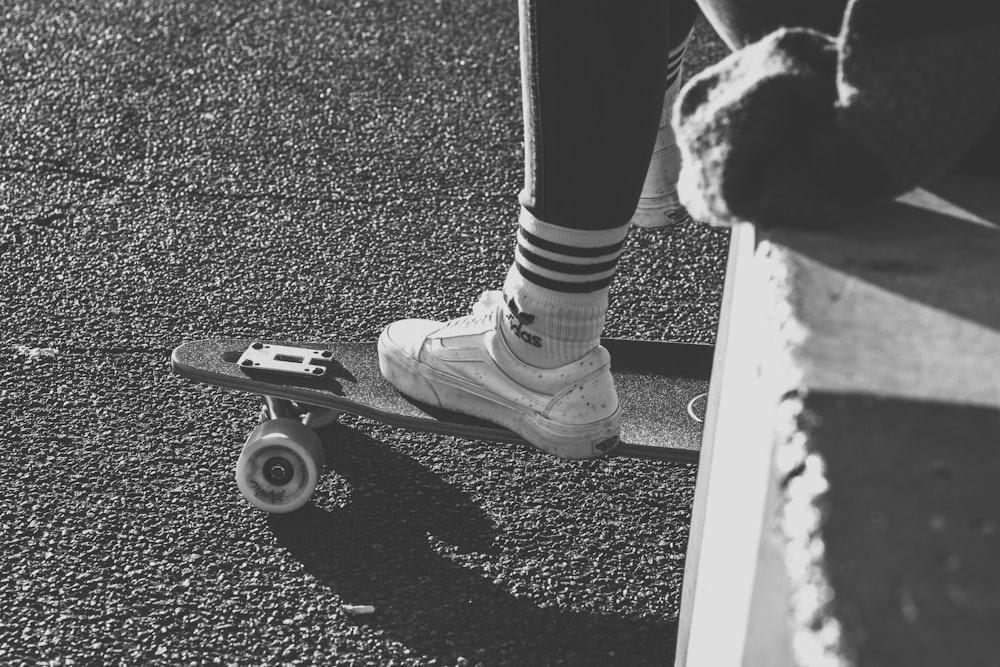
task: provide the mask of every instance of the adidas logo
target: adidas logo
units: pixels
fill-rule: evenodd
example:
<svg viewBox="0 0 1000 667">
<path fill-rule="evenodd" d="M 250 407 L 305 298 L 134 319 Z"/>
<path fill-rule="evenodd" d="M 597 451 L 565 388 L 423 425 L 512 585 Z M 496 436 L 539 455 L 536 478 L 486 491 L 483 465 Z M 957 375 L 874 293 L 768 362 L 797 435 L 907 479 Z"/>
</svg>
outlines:
<svg viewBox="0 0 1000 667">
<path fill-rule="evenodd" d="M 535 319 L 534 315 L 521 312 L 512 297 L 507 304 L 508 307 L 507 320 L 510 330 L 515 334 L 518 339 L 525 343 L 537 348 L 542 348 L 542 340 L 540 336 L 532 334 L 521 327 L 533 324 Z"/>
<path fill-rule="evenodd" d="M 535 319 L 535 316 L 527 313 L 522 313 L 516 304 L 515 300 L 512 297 L 507 304 L 510 314 L 514 316 L 520 324 L 529 325 L 533 323 Z"/>
</svg>

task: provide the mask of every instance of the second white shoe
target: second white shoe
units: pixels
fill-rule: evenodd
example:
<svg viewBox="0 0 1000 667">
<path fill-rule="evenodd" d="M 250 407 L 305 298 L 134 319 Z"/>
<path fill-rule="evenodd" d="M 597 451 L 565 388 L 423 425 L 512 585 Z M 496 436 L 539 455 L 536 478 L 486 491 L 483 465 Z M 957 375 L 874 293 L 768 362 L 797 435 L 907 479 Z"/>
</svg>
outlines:
<svg viewBox="0 0 1000 667">
<path fill-rule="evenodd" d="M 662 228 L 674 225 L 687 212 L 679 200 L 677 184 L 681 163 L 680 149 L 673 144 L 661 148 L 658 144 L 657 151 L 653 155 L 639 202 L 630 222 L 635 226 L 645 228 Z"/>
<path fill-rule="evenodd" d="M 551 369 L 538 368 L 522 363 L 512 353 L 499 328 L 505 325 L 503 298 L 494 292 L 487 292 L 473 309 L 473 315 L 445 322 L 417 319 L 400 320 L 383 329 L 378 344 L 381 372 L 401 393 L 420 402 L 487 420 L 513 431 L 538 448 L 561 458 L 582 459 L 604 456 L 617 445 L 621 421 L 619 402 L 610 370 L 610 357 L 606 349 L 599 346 L 577 361 Z"/>
</svg>

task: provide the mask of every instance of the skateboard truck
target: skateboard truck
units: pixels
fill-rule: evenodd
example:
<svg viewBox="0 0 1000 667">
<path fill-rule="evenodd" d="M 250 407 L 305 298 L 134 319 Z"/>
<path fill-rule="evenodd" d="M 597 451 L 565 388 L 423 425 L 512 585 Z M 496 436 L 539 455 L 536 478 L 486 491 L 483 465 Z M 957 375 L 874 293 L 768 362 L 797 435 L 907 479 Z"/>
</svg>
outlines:
<svg viewBox="0 0 1000 667">
<path fill-rule="evenodd" d="M 325 377 L 334 353 L 328 350 L 319 350 L 254 342 L 246 349 L 237 362 L 238 366 L 245 371 L 263 371 L 298 376 Z"/>
</svg>

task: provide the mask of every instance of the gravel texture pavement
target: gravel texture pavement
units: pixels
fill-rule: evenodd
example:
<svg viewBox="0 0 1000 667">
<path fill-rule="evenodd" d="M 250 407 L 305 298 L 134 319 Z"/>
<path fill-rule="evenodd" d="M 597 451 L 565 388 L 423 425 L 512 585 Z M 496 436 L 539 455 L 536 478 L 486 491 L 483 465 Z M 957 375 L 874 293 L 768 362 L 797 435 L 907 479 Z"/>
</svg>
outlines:
<svg viewBox="0 0 1000 667">
<path fill-rule="evenodd" d="M 623 460 L 569 463 L 524 448 L 417 435 L 354 418 L 323 431 L 329 467 L 312 504 L 292 515 L 268 518 L 240 500 L 232 468 L 259 405 L 251 398 L 197 386 L 170 375 L 169 350 L 187 339 L 216 336 L 372 340 L 385 323 L 406 316 L 449 318 L 465 311 L 481 290 L 498 286 L 512 255 L 522 163 L 515 5 L 511 2 L 102 0 L 67 3 L 12 1 L 0 7 L 0 407 L 4 416 L 0 454 L 0 664 L 35 665 L 265 664 L 366 665 L 668 665 L 672 657 L 695 466 Z M 667 232 L 638 230 L 630 237 L 608 324 L 608 335 L 712 342 L 721 292 L 726 234 L 686 220 Z M 701 29 L 692 69 L 720 52 Z"/>
</svg>

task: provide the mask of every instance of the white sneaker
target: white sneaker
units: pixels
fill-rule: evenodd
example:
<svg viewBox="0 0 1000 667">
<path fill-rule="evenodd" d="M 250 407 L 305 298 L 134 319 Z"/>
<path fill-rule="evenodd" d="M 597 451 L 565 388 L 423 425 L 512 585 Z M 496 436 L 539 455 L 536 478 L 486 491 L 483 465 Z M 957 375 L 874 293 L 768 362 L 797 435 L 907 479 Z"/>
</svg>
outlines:
<svg viewBox="0 0 1000 667">
<path fill-rule="evenodd" d="M 636 209 L 630 221 L 633 226 L 645 228 L 664 228 L 675 224 L 687 212 L 679 200 L 677 184 L 681 163 L 680 149 L 674 144 L 661 148 L 658 141 L 656 151 L 653 155 L 640 198 Z"/>
<path fill-rule="evenodd" d="M 395 322 L 384 329 L 378 343 L 380 368 L 384 376 L 404 395 L 421 402 L 487 420 L 513 431 L 538 448 L 561 458 L 583 459 L 603 456 L 618 444 L 621 416 L 618 398 L 610 371 L 610 355 L 600 345 L 578 361 L 552 369 L 541 369 L 524 364 L 514 356 L 501 334 L 503 301 L 497 292 L 486 292 L 471 315 L 444 323 L 428 320 L 412 319 Z"/>
</svg>

